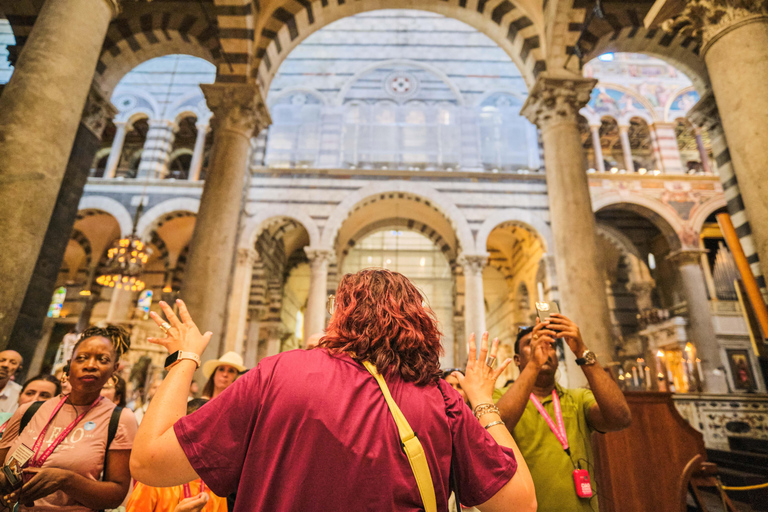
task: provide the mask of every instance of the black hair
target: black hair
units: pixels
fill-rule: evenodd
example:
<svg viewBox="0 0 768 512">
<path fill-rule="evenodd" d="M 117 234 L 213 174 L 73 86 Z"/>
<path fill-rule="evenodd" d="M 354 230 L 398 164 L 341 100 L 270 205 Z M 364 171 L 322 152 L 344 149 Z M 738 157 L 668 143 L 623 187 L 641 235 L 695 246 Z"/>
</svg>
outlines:
<svg viewBox="0 0 768 512">
<path fill-rule="evenodd" d="M 524 327 L 519 327 L 518 331 L 514 345 L 514 354 L 517 355 L 519 354 L 519 347 L 521 339 L 525 336 L 533 332 L 533 326 L 526 326 Z"/>
<path fill-rule="evenodd" d="M 60 380 L 51 375 L 47 374 L 40 374 L 29 379 L 24 383 L 20 392 L 23 393 L 30 384 L 35 381 L 43 381 L 47 382 L 52 383 L 56 386 L 56 391 L 54 394 L 54 396 L 61 394 L 61 384 Z"/>
<path fill-rule="evenodd" d="M 445 379 L 453 373 L 456 372 L 462 373 L 460 374 L 465 375 L 465 371 L 463 369 L 459 368 L 448 368 L 450 369 L 443 370 L 441 377 L 443 379 Z"/>
<path fill-rule="evenodd" d="M 125 407 L 127 402 L 126 403 L 127 386 L 126 381 L 115 372 L 110 379 L 114 384 L 115 393 L 115 397 L 120 397 L 116 404 L 119 407 Z"/>
<path fill-rule="evenodd" d="M 130 347 L 130 335 L 126 329 L 118 325 L 109 324 L 104 327 L 91 326 L 83 331 L 74 346 L 72 352 L 73 356 L 79 345 L 86 339 L 94 337 L 102 337 L 109 340 L 119 360 L 122 356 Z"/>
<path fill-rule="evenodd" d="M 206 403 L 210 400 L 209 399 L 201 398 L 195 398 L 188 401 L 187 404 L 186 414 L 189 415 L 196 411 Z"/>
</svg>

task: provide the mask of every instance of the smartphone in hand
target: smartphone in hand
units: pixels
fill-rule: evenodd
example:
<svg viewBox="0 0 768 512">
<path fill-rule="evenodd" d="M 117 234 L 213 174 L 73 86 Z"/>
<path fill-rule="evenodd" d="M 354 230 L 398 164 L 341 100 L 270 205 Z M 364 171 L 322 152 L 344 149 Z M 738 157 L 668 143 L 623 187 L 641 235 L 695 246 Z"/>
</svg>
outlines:
<svg viewBox="0 0 768 512">
<path fill-rule="evenodd" d="M 549 319 L 552 313 L 559 313 L 559 305 L 555 302 L 536 302 L 535 304 L 539 321 L 543 322 Z"/>
</svg>

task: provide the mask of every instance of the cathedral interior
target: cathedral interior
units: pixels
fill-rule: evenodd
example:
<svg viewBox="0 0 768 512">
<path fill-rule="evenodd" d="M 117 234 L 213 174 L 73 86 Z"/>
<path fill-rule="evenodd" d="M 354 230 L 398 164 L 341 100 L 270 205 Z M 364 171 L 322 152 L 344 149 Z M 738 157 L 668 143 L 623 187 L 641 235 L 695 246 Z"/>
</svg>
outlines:
<svg viewBox="0 0 768 512">
<path fill-rule="evenodd" d="M 52 371 L 65 360 L 74 333 L 95 322 L 128 325 L 133 339 L 127 362 L 162 372 L 164 350 L 145 341 L 159 331 L 147 314 L 180 296 L 213 337 L 208 356 L 237 351 L 251 368 L 264 357 L 299 348 L 327 325 L 326 299 L 346 273 L 377 266 L 401 272 L 418 286 L 441 324 L 445 368 L 465 365 L 468 334 L 486 331 L 501 340 L 501 357 L 511 356 L 517 328 L 535 323 L 537 302 L 553 301 L 581 324 L 583 334 L 625 392 L 670 392 L 675 406 L 713 453 L 768 453 L 768 359 L 758 305 L 768 297 L 768 177 L 766 173 L 768 122 L 766 11 L 762 2 L 683 2 L 559 0 L 199 0 L 60 0 L 0 1 L 0 235 L 4 240 L 0 264 L 0 343 L 23 354 L 29 374 Z M 728 32 L 693 9 L 733 9 L 760 20 Z M 559 381 L 574 387 L 585 383 L 567 350 Z M 517 378 L 512 364 L 498 385 Z M 46 44 L 45 34 L 55 34 L 57 45 Z"/>
</svg>

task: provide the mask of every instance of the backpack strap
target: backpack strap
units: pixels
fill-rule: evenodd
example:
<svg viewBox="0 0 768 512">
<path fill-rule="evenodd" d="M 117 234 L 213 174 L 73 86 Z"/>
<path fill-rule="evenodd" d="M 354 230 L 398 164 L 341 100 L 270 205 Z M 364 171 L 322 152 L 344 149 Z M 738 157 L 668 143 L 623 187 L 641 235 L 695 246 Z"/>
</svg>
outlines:
<svg viewBox="0 0 768 512">
<path fill-rule="evenodd" d="M 20 421 L 19 430 L 18 435 L 20 435 L 36 413 L 39 409 L 46 401 L 36 401 L 26 410 Z"/>
<path fill-rule="evenodd" d="M 413 472 L 424 507 L 425 512 L 437 512 L 436 499 L 433 482 L 423 447 L 418 438 L 408 423 L 402 412 L 393 399 L 384 378 L 378 373 L 374 365 L 368 361 L 362 361 L 365 367 L 378 383 L 397 426 L 399 432 L 402 448 L 407 456 Z"/>
<path fill-rule="evenodd" d="M 118 428 L 120 419 L 123 409 L 124 408 L 118 406 L 113 409 L 108 427 L 108 434 L 106 447 L 106 451 L 108 451 L 116 435 Z"/>
</svg>

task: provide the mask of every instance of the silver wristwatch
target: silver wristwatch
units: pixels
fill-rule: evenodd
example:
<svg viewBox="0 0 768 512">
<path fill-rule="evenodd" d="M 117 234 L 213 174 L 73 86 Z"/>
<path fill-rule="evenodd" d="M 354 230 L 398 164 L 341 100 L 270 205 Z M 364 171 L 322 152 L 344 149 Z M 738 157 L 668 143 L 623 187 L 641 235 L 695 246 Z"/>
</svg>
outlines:
<svg viewBox="0 0 768 512">
<path fill-rule="evenodd" d="M 580 366 L 585 365 L 591 365 L 596 363 L 596 357 L 594 353 L 588 349 L 583 352 L 581 357 L 576 359 L 576 363 Z"/>
</svg>

